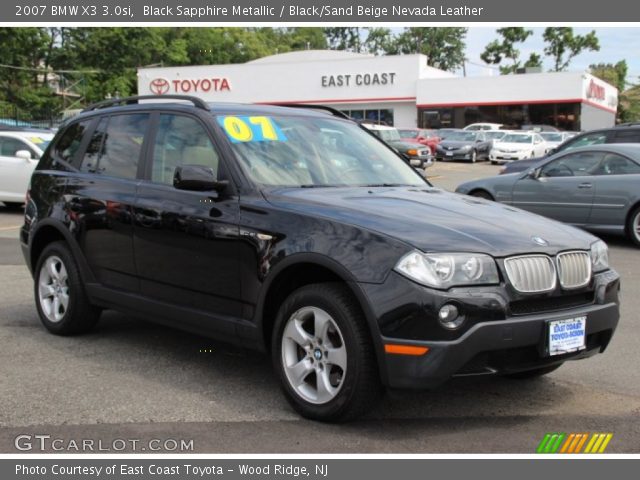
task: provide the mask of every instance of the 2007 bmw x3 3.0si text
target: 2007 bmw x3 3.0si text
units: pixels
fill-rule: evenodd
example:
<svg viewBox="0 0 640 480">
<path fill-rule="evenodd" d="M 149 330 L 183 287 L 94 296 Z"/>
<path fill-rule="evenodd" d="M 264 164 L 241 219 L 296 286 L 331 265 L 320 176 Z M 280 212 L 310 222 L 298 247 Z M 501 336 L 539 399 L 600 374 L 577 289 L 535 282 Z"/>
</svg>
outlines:
<svg viewBox="0 0 640 480">
<path fill-rule="evenodd" d="M 36 307 L 43 324 L 53 333 L 64 335 L 86 332 L 96 324 L 102 309 L 115 309 L 193 332 L 269 352 L 287 400 L 302 416 L 327 421 L 343 421 L 361 415 L 378 399 L 384 388 L 434 388 L 455 375 L 490 374 L 529 378 L 550 372 L 566 361 L 588 357 L 605 350 L 619 321 L 619 275 L 609 267 L 606 244 L 586 232 L 501 204 L 449 193 L 434 188 L 379 139 L 336 111 L 323 107 L 208 104 L 196 98 L 163 96 L 161 103 L 147 97 L 113 100 L 92 106 L 62 126 L 32 176 L 21 234 L 23 252 L 34 277 Z"/>
</svg>

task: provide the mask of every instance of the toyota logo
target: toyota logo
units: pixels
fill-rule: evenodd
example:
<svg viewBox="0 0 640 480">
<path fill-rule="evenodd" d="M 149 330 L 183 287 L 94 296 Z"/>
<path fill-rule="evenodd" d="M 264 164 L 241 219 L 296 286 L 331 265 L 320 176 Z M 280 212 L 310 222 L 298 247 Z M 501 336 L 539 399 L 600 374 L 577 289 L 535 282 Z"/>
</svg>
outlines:
<svg viewBox="0 0 640 480">
<path fill-rule="evenodd" d="M 169 91 L 170 85 L 168 80 L 164 78 L 157 78 L 150 81 L 149 88 L 152 93 L 156 95 L 161 95 L 165 94 Z"/>
</svg>

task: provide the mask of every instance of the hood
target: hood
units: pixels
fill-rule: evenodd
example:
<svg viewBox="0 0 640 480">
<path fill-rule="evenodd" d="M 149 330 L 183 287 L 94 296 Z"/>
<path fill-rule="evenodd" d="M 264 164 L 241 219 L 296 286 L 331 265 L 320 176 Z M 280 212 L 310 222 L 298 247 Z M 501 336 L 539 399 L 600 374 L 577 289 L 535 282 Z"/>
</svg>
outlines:
<svg viewBox="0 0 640 480">
<path fill-rule="evenodd" d="M 508 142 L 497 142 L 493 144 L 495 148 L 509 150 L 529 150 L 533 148 L 533 145 L 529 144 L 516 143 Z"/>
<path fill-rule="evenodd" d="M 458 148 L 459 148 L 472 145 L 476 142 L 470 141 L 461 141 L 447 140 L 445 139 L 439 143 L 439 146 L 445 148 L 449 147 Z"/>
<path fill-rule="evenodd" d="M 391 146 L 401 151 L 405 151 L 411 149 L 427 149 L 427 147 L 423 145 L 418 142 L 411 142 L 403 140 L 396 140 L 388 142 Z"/>
<path fill-rule="evenodd" d="M 283 188 L 266 191 L 265 196 L 270 203 L 278 207 L 306 215 L 327 218 L 345 224 L 350 224 L 395 238 L 423 251 L 454 251 L 487 253 L 497 257 L 521 253 L 541 252 L 551 254 L 564 249 L 588 249 L 596 239 L 588 233 L 546 218 L 506 205 L 425 186 L 421 187 L 335 188 Z M 548 246 L 539 246 L 531 240 L 533 236 L 541 237 L 548 242 Z"/>
</svg>

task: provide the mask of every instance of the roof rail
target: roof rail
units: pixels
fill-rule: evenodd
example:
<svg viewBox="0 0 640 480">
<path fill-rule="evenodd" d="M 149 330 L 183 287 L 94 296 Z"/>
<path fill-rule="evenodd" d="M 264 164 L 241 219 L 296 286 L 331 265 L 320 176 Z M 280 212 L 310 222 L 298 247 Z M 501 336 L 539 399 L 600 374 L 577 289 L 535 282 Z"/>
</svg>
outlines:
<svg viewBox="0 0 640 480">
<path fill-rule="evenodd" d="M 201 109 L 209 111 L 210 109 L 209 105 L 204 101 L 198 97 L 183 95 L 173 95 L 169 94 L 167 95 L 144 95 L 110 99 L 95 103 L 88 106 L 82 110 L 82 113 L 118 105 L 123 104 L 132 104 L 139 103 L 140 100 L 161 100 L 170 99 L 186 101 L 192 102 L 194 106 Z"/>
<path fill-rule="evenodd" d="M 636 122 L 628 122 L 622 123 L 615 125 L 616 129 L 618 127 L 631 127 L 640 126 L 640 122 Z"/>
<path fill-rule="evenodd" d="M 322 110 L 332 114 L 332 115 L 342 119 L 353 120 L 353 119 L 344 113 L 332 107 L 322 105 L 310 104 L 299 104 L 277 103 L 269 103 L 269 105 L 281 107 L 300 108 L 307 109 L 311 109 Z"/>
</svg>

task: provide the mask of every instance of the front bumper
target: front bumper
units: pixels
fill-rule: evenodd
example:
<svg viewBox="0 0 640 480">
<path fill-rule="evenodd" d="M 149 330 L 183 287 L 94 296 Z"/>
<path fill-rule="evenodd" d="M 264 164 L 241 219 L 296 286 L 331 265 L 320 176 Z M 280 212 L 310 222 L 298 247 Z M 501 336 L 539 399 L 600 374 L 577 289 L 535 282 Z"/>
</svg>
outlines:
<svg viewBox="0 0 640 480">
<path fill-rule="evenodd" d="M 619 306 L 618 302 L 619 276 L 614 270 L 595 275 L 589 290 L 564 296 L 551 294 L 539 298 L 517 299 L 510 295 L 508 286 L 479 287 L 446 291 L 437 291 L 423 287 L 392 273 L 384 284 L 363 286 L 368 299 L 379 298 L 379 302 L 373 305 L 383 344 L 395 344 L 427 347 L 429 352 L 420 356 L 381 353 L 381 376 L 388 387 L 410 389 L 433 389 L 454 376 L 510 373 L 536 369 L 570 360 L 582 359 L 605 351 L 619 321 Z M 547 325 L 549 321 L 575 318 L 586 315 L 586 348 L 577 352 L 554 356 L 546 356 Z M 444 303 L 455 303 L 466 316 L 465 322 L 459 331 L 447 331 L 438 325 L 436 313 Z M 552 310 L 534 312 L 547 304 Z M 575 298 L 573 304 L 567 300 Z"/>
<path fill-rule="evenodd" d="M 441 161 L 446 160 L 471 160 L 471 154 L 472 150 L 453 150 L 449 151 L 441 150 L 436 150 L 435 156 L 437 160 Z"/>
<path fill-rule="evenodd" d="M 530 158 L 530 152 L 514 152 L 516 153 L 497 152 L 492 150 L 490 153 L 489 158 L 490 161 L 499 163 L 503 163 Z"/>
</svg>

